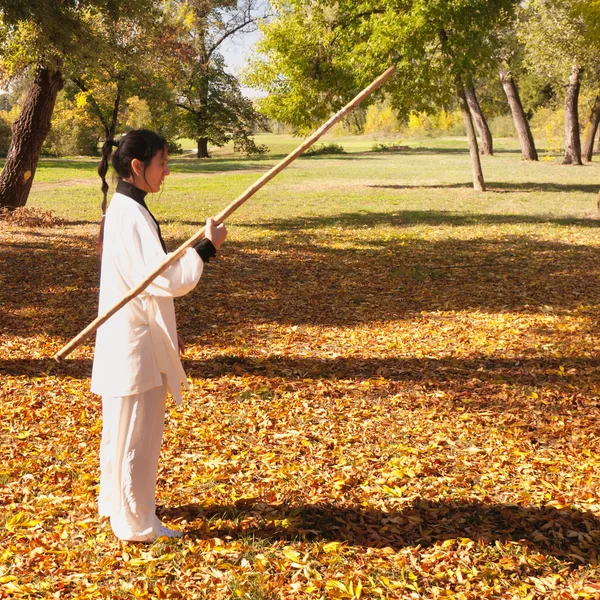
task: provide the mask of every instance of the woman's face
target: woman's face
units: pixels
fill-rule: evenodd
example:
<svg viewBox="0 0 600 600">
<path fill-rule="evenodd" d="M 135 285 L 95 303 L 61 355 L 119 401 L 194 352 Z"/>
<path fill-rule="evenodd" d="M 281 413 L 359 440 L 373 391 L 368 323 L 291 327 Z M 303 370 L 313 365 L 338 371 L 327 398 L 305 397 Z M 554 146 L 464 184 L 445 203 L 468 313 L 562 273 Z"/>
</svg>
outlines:
<svg viewBox="0 0 600 600">
<path fill-rule="evenodd" d="M 159 191 L 165 177 L 170 174 L 168 166 L 168 153 L 166 149 L 155 154 L 150 163 L 144 170 L 142 162 L 140 165 L 141 169 L 134 169 L 134 185 L 143 191 L 155 193 Z M 137 170 L 141 172 L 136 173 Z"/>
</svg>

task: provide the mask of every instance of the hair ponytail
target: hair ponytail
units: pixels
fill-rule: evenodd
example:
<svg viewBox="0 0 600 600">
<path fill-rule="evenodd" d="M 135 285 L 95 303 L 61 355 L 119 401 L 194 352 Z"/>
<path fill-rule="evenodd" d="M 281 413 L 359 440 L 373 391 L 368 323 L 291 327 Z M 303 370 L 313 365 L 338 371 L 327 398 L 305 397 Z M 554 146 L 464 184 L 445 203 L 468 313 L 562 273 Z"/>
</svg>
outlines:
<svg viewBox="0 0 600 600">
<path fill-rule="evenodd" d="M 119 142 L 112 140 L 106 140 L 102 147 L 101 156 L 101 160 L 98 166 L 97 171 L 102 180 L 101 190 L 103 194 L 103 198 L 101 206 L 102 212 L 102 217 L 100 225 L 99 235 L 97 243 L 98 251 L 101 253 L 103 241 L 105 215 L 107 206 L 107 194 L 109 187 L 106 181 L 106 175 L 108 171 L 108 165 L 110 156 L 112 152 L 112 147 L 115 146 L 118 148 Z"/>
</svg>

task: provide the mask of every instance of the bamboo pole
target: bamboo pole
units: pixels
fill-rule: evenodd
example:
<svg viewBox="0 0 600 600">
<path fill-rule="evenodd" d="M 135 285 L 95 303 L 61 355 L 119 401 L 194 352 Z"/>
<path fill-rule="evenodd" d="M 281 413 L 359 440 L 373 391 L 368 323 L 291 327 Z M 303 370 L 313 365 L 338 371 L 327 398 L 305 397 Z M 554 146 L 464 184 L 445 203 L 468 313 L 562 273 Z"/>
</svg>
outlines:
<svg viewBox="0 0 600 600">
<path fill-rule="evenodd" d="M 312 145 L 333 126 L 390 78 L 397 71 L 394 65 L 389 68 L 362 91 L 350 102 L 333 116 L 308 138 L 296 149 L 259 179 L 241 195 L 216 216 L 214 220 L 217 225 L 221 223 L 267 183 Z M 93 321 L 58 352 L 54 357 L 57 362 L 64 359 L 78 346 L 86 340 L 105 322 L 121 308 L 138 295 L 158 276 L 180 259 L 187 249 L 196 244 L 204 237 L 205 227 L 202 227 L 198 232 L 184 243 L 157 267 L 157 269 L 131 290 L 116 304 Z"/>
</svg>

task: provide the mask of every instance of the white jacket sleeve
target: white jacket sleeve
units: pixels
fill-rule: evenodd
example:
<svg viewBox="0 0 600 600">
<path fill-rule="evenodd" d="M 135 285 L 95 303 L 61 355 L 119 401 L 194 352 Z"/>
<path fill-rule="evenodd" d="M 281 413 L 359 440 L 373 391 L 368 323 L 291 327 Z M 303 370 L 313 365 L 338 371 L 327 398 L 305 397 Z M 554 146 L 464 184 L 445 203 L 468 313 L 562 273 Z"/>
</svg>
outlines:
<svg viewBox="0 0 600 600">
<path fill-rule="evenodd" d="M 132 279 L 131 284 L 132 288 L 136 286 L 157 268 L 167 257 L 161 245 L 154 223 L 151 219 L 140 211 L 134 218 L 134 222 L 123 227 L 121 231 L 131 231 L 130 236 L 124 241 L 126 250 L 130 260 Z M 203 271 L 203 262 L 194 248 L 189 248 L 181 258 L 160 275 L 145 289 L 145 293 L 155 296 L 168 297 L 178 297 L 186 294 L 196 286 Z"/>
</svg>

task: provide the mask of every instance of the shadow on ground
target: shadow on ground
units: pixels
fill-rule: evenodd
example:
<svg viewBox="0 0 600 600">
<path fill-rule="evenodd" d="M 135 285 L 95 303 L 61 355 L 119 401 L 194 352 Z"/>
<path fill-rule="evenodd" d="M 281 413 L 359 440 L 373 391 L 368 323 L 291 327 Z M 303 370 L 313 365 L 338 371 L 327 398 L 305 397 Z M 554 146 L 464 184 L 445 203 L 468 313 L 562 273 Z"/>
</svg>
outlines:
<svg viewBox="0 0 600 600">
<path fill-rule="evenodd" d="M 578 192 L 596 194 L 600 191 L 600 184 L 596 185 L 592 184 L 573 184 L 526 182 L 500 182 L 486 181 L 486 190 L 490 192 L 505 193 L 519 192 L 536 193 L 542 192 L 551 193 L 565 193 Z M 381 189 L 408 190 L 413 189 L 473 189 L 472 181 L 463 183 L 445 184 L 414 185 L 408 184 L 387 184 L 369 185 L 366 187 Z"/>
<path fill-rule="evenodd" d="M 279 232 L 294 231 L 334 227 L 347 227 L 366 228 L 383 226 L 404 227 L 419 225 L 447 225 L 455 227 L 462 226 L 492 225 L 543 224 L 562 226 L 577 226 L 595 228 L 600 227 L 600 218 L 595 215 L 586 218 L 565 216 L 560 217 L 541 215 L 479 213 L 469 213 L 449 211 L 425 210 L 397 210 L 385 213 L 364 211 L 351 213 L 339 213 L 331 216 L 301 217 L 289 219 L 279 219 L 267 221 L 235 223 L 235 227 L 270 229 Z M 180 221 L 180 223 L 200 228 L 204 224 L 197 221 Z"/>
<path fill-rule="evenodd" d="M 212 324 L 242 329 L 264 323 L 346 326 L 409 319 L 424 312 L 457 311 L 512 312 L 585 311 L 595 320 L 593 305 L 600 296 L 600 247 L 540 240 L 523 234 L 494 239 L 427 239 L 416 237 L 357 241 L 341 248 L 322 243 L 307 231 L 298 230 L 291 237 L 286 230 L 301 223 L 278 224 L 272 237 L 255 242 L 229 242 L 208 266 L 197 290 L 176 301 L 183 335 L 198 335 Z M 0 292 L 0 333 L 27 337 L 33 332 L 70 339 L 96 316 L 99 261 L 91 240 L 59 239 L 40 236 L 34 243 L 4 243 L 0 248 L 3 282 Z M 380 222 L 390 215 L 360 215 L 356 222 Z"/>
<path fill-rule="evenodd" d="M 493 547 L 496 541 L 504 544 L 514 542 L 526 546 L 532 551 L 572 561 L 574 566 L 581 564 L 596 564 L 600 547 L 600 519 L 593 514 L 566 508 L 519 506 L 507 504 L 489 504 L 473 501 L 443 503 L 421 500 L 408 507 L 386 511 L 353 506 L 338 506 L 334 504 L 302 505 L 285 504 L 273 505 L 255 500 L 242 500 L 231 506 L 216 506 L 206 509 L 194 504 L 179 507 L 158 509 L 160 516 L 173 520 L 184 518 L 190 522 L 201 519 L 205 520 L 204 526 L 188 532 L 191 537 L 208 538 L 240 539 L 336 541 L 354 546 L 381 548 L 388 547 L 396 551 L 412 546 L 429 547 L 439 542 L 468 538 L 460 543 L 467 544 L 470 540 Z M 215 528 L 211 527 L 211 521 L 217 519 L 233 523 Z M 287 528 L 276 524 L 284 519 L 288 522 Z"/>
<path fill-rule="evenodd" d="M 427 382 L 443 387 L 442 383 L 463 384 L 476 380 L 478 384 L 499 383 L 542 386 L 577 383 L 579 391 L 586 387 L 583 379 L 586 374 L 596 381 L 600 379 L 600 359 L 562 356 L 506 359 L 474 358 L 470 359 L 450 358 L 351 358 L 341 357 L 332 359 L 314 358 L 300 358 L 278 355 L 263 358 L 234 355 L 220 355 L 211 359 L 193 360 L 183 357 L 183 363 L 188 376 L 201 379 L 216 379 L 229 376 L 259 376 L 287 380 L 313 380 L 378 379 L 382 377 L 391 382 Z M 92 360 L 72 357 L 58 363 L 49 355 L 47 358 L 10 358 L 0 359 L 0 373 L 15 376 L 53 375 L 67 377 L 91 371 Z"/>
</svg>

